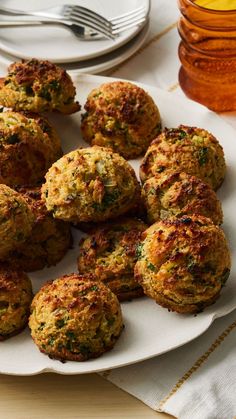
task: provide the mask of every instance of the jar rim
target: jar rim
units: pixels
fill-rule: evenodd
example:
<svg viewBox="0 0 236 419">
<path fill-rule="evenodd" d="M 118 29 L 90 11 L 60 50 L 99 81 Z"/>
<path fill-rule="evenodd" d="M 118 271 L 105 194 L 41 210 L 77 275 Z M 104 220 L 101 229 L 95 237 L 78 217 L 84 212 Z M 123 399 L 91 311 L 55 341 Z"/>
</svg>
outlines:
<svg viewBox="0 0 236 419">
<path fill-rule="evenodd" d="M 203 6 L 196 4 L 194 0 L 185 0 L 186 2 L 187 3 L 202 11 L 206 11 L 207 13 L 218 14 L 225 14 L 236 13 L 236 8 L 234 9 L 226 10 L 214 9 Z"/>
</svg>

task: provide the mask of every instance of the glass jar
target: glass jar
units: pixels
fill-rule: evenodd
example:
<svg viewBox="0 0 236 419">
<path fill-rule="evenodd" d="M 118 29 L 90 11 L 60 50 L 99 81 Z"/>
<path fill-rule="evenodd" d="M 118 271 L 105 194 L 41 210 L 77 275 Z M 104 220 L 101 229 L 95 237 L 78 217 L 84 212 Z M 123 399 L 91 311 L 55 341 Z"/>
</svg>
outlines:
<svg viewBox="0 0 236 419">
<path fill-rule="evenodd" d="M 179 46 L 179 56 L 181 63 L 181 67 L 179 73 L 179 82 L 181 87 L 187 96 L 215 111 L 223 111 L 236 110 L 236 10 L 227 10 L 227 4 L 225 3 L 225 10 L 217 10 L 200 6 L 198 0 L 178 0 L 178 4 L 182 15 L 179 21 L 178 26 L 179 33 L 182 39 Z M 222 8 L 224 8 L 224 0 L 221 0 Z"/>
</svg>

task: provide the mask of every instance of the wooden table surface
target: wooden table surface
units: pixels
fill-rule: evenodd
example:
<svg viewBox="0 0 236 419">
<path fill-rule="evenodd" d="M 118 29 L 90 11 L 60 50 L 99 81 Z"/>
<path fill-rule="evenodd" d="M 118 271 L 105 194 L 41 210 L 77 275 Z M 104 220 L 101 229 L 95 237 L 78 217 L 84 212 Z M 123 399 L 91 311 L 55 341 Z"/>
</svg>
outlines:
<svg viewBox="0 0 236 419">
<path fill-rule="evenodd" d="M 94 418 L 109 419 L 118 418 L 126 419 L 135 418 L 152 419 L 150 418 L 163 419 L 173 418 L 171 416 L 155 412 L 135 398 L 126 393 L 96 374 L 69 376 L 64 376 L 50 373 L 27 377 L 22 377 L 1 375 L 0 380 L 0 418 L 5 419 L 71 419 Z"/>
</svg>

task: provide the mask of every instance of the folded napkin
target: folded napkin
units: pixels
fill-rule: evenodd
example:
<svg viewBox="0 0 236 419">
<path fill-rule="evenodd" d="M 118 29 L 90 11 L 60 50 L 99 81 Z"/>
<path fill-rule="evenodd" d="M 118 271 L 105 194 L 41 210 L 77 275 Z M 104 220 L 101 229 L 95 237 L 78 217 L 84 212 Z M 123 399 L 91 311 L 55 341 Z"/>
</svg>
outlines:
<svg viewBox="0 0 236 419">
<path fill-rule="evenodd" d="M 101 375 L 116 385 L 139 399 L 156 411 L 168 413 L 180 419 L 233 419 L 236 415 L 236 310 L 229 315 L 215 321 L 208 331 L 190 343 L 165 354 L 143 362 L 126 367 L 104 372 Z"/>
</svg>

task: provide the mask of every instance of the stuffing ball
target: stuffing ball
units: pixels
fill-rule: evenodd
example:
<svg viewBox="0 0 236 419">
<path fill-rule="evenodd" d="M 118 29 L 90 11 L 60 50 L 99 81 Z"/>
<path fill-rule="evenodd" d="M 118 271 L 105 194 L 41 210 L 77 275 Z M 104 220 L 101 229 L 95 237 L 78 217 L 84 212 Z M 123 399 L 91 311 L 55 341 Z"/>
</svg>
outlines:
<svg viewBox="0 0 236 419">
<path fill-rule="evenodd" d="M 78 269 L 81 274 L 90 273 L 94 275 L 96 279 L 105 282 L 117 296 L 120 301 L 129 300 L 143 295 L 142 287 L 134 280 L 134 267 L 136 260 L 136 247 L 140 241 L 142 232 L 147 229 L 147 225 L 140 220 L 133 218 L 124 218 L 111 223 L 107 223 L 93 231 L 91 235 L 86 238 L 81 240 L 80 247 L 80 253 L 78 259 Z"/>
<path fill-rule="evenodd" d="M 30 59 L 32 60 L 13 63 L 9 66 L 7 76 L 0 81 L 0 105 L 11 108 L 17 111 L 23 110 L 39 113 L 49 111 L 57 111 L 64 114 L 70 114 L 76 112 L 81 109 L 79 103 L 74 101 L 76 91 L 70 76 L 65 70 L 54 64 L 48 61 L 44 61 L 35 59 Z"/>
<path fill-rule="evenodd" d="M 207 183 L 215 190 L 220 187 L 224 179 L 226 167 L 223 150 L 217 139 L 211 134 L 203 129 L 181 125 L 177 128 L 165 129 L 152 143 L 143 159 L 140 169 L 140 177 L 143 183 L 149 178 L 155 175 L 163 172 L 168 169 L 179 170 L 195 176 Z"/>
<path fill-rule="evenodd" d="M 159 305 L 180 313 L 193 313 L 202 311 L 207 306 L 214 303 L 219 296 L 222 287 L 225 283 L 229 275 L 231 265 L 229 248 L 223 231 L 208 218 L 198 215 L 186 216 L 179 219 L 175 218 L 163 220 L 154 224 L 146 230 L 144 240 L 139 247 L 139 259 L 135 267 L 135 278 L 142 286 L 146 295 L 154 299 Z"/>
<path fill-rule="evenodd" d="M 41 199 L 41 193 L 40 188 L 32 189 L 19 188 L 18 191 L 27 202 L 33 214 L 35 219 L 30 237 L 20 246 L 8 255 L 8 260 L 11 265 L 25 271 L 33 271 L 42 269 L 46 266 L 48 267 L 57 264 L 63 257 L 72 244 L 72 238 L 70 230 L 70 225 L 61 220 L 56 220 L 47 211 L 45 205 Z"/>
<path fill-rule="evenodd" d="M 120 306 L 116 296 L 111 291 L 108 287 L 101 282 L 93 281 L 90 276 L 85 276 L 74 274 L 66 275 L 52 282 L 46 283 L 34 297 L 31 307 L 31 314 L 29 322 L 32 338 L 41 351 L 50 357 L 61 360 L 84 361 L 90 358 L 95 358 L 101 355 L 105 352 L 113 348 L 123 329 L 123 324 Z"/>
<path fill-rule="evenodd" d="M 0 341 L 4 340 L 18 333 L 24 329 L 27 324 L 30 311 L 30 305 L 33 297 L 31 281 L 25 273 L 18 271 L 16 271 L 6 266 L 2 265 L 0 268 Z"/>
<path fill-rule="evenodd" d="M 95 89 L 89 94 L 85 107 L 86 112 L 82 117 L 81 131 L 84 138 L 89 144 L 94 145 L 109 147 L 123 156 L 128 159 L 137 157 L 144 153 L 152 140 L 157 136 L 161 128 L 160 116 L 159 111 L 152 98 L 141 88 L 129 82 L 121 81 L 116 81 L 101 85 L 100 87 Z"/>
<path fill-rule="evenodd" d="M 210 185 L 202 181 L 198 178 L 183 172 L 168 170 L 148 179 L 144 184 L 142 190 L 142 197 L 147 210 L 147 217 L 150 224 L 161 219 L 164 219 L 173 216 L 180 217 L 186 214 L 192 215 L 196 213 L 212 219 L 215 224 L 221 224 L 223 221 L 223 214 L 220 202 Z"/>
<path fill-rule="evenodd" d="M 114 153 L 110 149 L 94 146 L 95 147 L 75 150 L 65 155 L 55 163 L 51 167 L 46 175 L 46 182 L 42 187 L 42 197 L 46 204 L 47 209 L 52 212 L 54 217 L 75 223 L 84 222 L 97 222 L 106 220 L 110 218 L 114 218 L 128 211 L 136 202 L 139 189 L 140 188 L 134 171 L 127 161 L 118 154 Z"/>
<path fill-rule="evenodd" d="M 8 111 L 0 113 L 0 165 L 1 169 L 0 174 L 0 183 L 4 183 L 12 187 L 19 185 L 34 185 L 41 182 L 47 170 L 51 165 L 55 161 L 60 157 L 62 153 L 60 145 L 60 141 L 55 131 L 50 125 L 46 119 L 37 117 L 31 118 L 16 112 Z"/>
<path fill-rule="evenodd" d="M 34 221 L 34 217 L 32 212 L 29 206 L 24 198 L 18 193 L 7 186 L 0 183 L 0 259 L 2 260 L 9 255 L 11 251 L 18 248 L 29 236 L 32 230 L 33 225 Z"/>
</svg>

